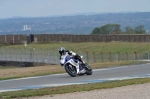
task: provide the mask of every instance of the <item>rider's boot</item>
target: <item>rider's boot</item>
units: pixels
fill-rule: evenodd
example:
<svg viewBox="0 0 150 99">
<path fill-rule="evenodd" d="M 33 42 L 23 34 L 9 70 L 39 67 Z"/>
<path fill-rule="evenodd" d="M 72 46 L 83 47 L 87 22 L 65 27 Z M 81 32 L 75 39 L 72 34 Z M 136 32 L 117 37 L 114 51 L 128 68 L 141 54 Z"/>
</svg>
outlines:
<svg viewBox="0 0 150 99">
<path fill-rule="evenodd" d="M 84 68 L 83 69 L 81 65 L 79 68 L 80 72 L 79 70 L 80 74 L 82 73 L 85 73 L 85 69 Z"/>
</svg>

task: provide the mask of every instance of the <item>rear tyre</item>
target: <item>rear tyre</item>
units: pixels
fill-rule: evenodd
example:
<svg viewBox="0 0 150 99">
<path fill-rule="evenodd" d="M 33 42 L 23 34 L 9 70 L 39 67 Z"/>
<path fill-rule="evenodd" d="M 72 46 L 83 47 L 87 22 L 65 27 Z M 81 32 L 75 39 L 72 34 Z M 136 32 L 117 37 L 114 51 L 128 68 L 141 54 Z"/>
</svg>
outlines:
<svg viewBox="0 0 150 99">
<path fill-rule="evenodd" d="M 74 77 L 78 76 L 77 75 L 77 71 L 75 67 L 70 64 L 66 64 L 65 67 L 66 72 L 71 76 Z"/>
</svg>

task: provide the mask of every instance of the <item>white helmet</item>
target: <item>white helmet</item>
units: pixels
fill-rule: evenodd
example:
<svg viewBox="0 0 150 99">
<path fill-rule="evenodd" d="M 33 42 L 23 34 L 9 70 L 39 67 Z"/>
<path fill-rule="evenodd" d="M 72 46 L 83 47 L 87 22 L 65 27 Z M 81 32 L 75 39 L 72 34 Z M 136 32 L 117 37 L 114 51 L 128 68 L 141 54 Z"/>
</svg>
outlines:
<svg viewBox="0 0 150 99">
<path fill-rule="evenodd" d="M 61 55 L 65 53 L 65 48 L 64 47 L 60 47 L 59 52 Z"/>
</svg>

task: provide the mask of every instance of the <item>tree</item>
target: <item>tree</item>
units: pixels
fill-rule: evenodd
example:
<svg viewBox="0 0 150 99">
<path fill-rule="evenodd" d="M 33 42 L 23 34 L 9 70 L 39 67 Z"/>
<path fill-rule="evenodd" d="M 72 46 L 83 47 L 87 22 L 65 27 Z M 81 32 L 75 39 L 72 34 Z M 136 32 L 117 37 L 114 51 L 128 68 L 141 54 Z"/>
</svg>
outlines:
<svg viewBox="0 0 150 99">
<path fill-rule="evenodd" d="M 146 34 L 146 30 L 145 30 L 143 25 L 138 25 L 140 26 L 135 27 L 135 33 L 138 34 Z"/>
<path fill-rule="evenodd" d="M 96 28 L 92 31 L 92 34 L 97 34 L 101 31 L 100 30 L 98 27 Z"/>
<path fill-rule="evenodd" d="M 135 33 L 134 29 L 130 28 L 132 27 L 127 26 L 126 29 L 126 33 L 129 34 L 134 34 Z"/>
<path fill-rule="evenodd" d="M 122 33 L 121 29 L 120 28 L 120 24 L 113 24 L 114 31 L 113 32 L 114 34 L 118 34 Z"/>
<path fill-rule="evenodd" d="M 96 28 L 93 30 L 91 34 L 118 34 L 122 33 L 120 27 L 120 25 L 118 24 L 106 24 L 106 25 L 99 27 L 101 28 Z"/>
</svg>

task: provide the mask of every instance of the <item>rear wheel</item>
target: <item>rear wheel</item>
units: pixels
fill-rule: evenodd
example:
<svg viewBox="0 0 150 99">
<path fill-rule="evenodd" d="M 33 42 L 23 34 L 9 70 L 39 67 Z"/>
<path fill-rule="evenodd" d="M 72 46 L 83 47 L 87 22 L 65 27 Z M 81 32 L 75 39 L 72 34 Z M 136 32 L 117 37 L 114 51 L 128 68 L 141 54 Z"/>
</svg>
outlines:
<svg viewBox="0 0 150 99">
<path fill-rule="evenodd" d="M 65 67 L 66 72 L 71 76 L 74 77 L 78 76 L 77 75 L 77 71 L 75 67 L 70 64 L 66 64 Z"/>
</svg>

